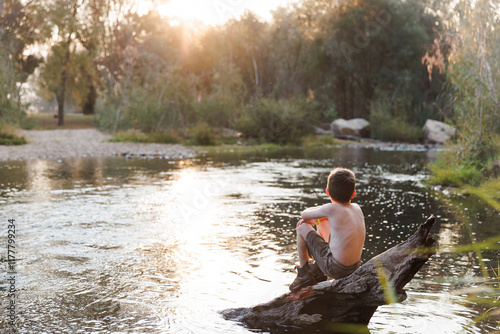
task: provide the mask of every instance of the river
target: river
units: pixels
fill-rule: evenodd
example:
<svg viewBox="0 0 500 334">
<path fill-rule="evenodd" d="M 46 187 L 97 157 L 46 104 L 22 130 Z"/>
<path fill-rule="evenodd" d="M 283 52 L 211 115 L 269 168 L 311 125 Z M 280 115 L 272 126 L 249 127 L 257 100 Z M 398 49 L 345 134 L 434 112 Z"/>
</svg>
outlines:
<svg viewBox="0 0 500 334">
<path fill-rule="evenodd" d="M 0 237 L 2 272 L 2 291 L 0 329 L 7 331 L 14 328 L 23 333 L 250 333 L 249 329 L 222 318 L 218 311 L 229 308 L 255 305 L 285 293 L 295 276 L 293 267 L 297 263 L 295 225 L 302 209 L 327 202 L 324 190 L 328 174 L 334 166 L 350 167 L 357 175 L 357 195 L 353 201 L 361 205 L 366 220 L 367 236 L 362 257 L 363 262 L 404 240 L 432 213 L 438 218 L 432 232 L 438 239 L 439 250 L 407 286 L 408 298 L 404 303 L 379 307 L 368 327 L 371 333 L 485 333 L 498 327 L 498 316 L 476 323 L 472 320 L 490 308 L 481 302 L 469 301 L 462 290 L 482 286 L 479 253 L 454 247 L 482 241 L 500 234 L 500 214 L 475 198 L 448 194 L 425 185 L 427 162 L 435 158 L 436 151 L 389 150 L 350 146 L 343 147 L 294 149 L 274 151 L 258 150 L 244 153 L 226 152 L 206 154 L 190 160 L 150 160 L 117 158 L 88 158 L 0 162 L 0 215 L 4 223 Z M 9 277 L 7 255 L 8 239 L 8 219 L 15 219 L 15 297 L 8 299 Z M 487 249 L 480 253 L 484 265 L 492 277 L 499 261 L 499 250 Z M 15 301 L 15 326 L 9 324 L 8 312 L 9 301 Z"/>
</svg>

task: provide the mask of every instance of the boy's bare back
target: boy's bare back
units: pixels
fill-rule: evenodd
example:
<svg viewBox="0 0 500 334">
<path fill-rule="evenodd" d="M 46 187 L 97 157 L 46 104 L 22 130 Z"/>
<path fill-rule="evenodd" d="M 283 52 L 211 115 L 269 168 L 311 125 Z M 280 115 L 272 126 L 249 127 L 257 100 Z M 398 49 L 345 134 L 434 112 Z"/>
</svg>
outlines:
<svg viewBox="0 0 500 334">
<path fill-rule="evenodd" d="M 365 227 L 364 216 L 358 204 L 335 204 L 326 204 L 332 206 L 332 214 L 329 218 L 330 234 L 329 244 L 332 251 L 332 255 L 341 263 L 347 266 L 355 263 L 360 259 L 365 239 Z"/>
<path fill-rule="evenodd" d="M 331 203 L 315 208 L 311 208 L 303 212 L 302 218 L 306 220 L 320 219 L 324 217 L 328 218 L 329 232 L 329 240 L 327 235 L 325 236 L 334 257 L 338 261 L 342 264 L 348 266 L 354 264 L 360 259 L 365 239 L 365 227 L 364 216 L 361 209 L 358 204 L 346 203 L 347 204 L 335 203 Z"/>
</svg>

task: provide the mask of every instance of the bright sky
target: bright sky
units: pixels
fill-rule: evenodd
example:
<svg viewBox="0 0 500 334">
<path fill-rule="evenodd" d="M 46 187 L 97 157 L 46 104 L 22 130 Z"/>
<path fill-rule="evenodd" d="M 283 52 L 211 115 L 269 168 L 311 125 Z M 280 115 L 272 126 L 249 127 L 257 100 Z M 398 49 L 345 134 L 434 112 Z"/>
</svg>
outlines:
<svg viewBox="0 0 500 334">
<path fill-rule="evenodd" d="M 171 0 L 157 8 L 161 15 L 180 20 L 181 21 L 188 21 L 199 20 L 206 24 L 213 25 L 221 24 L 234 17 L 239 17 L 247 9 L 255 13 L 259 16 L 267 20 L 272 17 L 270 11 L 293 2 L 297 2 L 299 0 Z"/>
</svg>

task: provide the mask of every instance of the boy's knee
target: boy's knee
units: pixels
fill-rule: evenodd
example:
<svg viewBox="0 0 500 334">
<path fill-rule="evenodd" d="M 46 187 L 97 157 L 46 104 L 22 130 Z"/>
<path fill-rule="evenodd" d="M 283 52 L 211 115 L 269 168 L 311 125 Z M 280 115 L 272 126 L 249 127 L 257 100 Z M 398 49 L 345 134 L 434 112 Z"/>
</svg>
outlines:
<svg viewBox="0 0 500 334">
<path fill-rule="evenodd" d="M 309 224 L 304 223 L 304 224 L 299 225 L 297 228 L 297 233 L 303 237 L 305 241 L 305 239 L 307 235 L 310 231 L 314 231 L 314 228 Z"/>
</svg>

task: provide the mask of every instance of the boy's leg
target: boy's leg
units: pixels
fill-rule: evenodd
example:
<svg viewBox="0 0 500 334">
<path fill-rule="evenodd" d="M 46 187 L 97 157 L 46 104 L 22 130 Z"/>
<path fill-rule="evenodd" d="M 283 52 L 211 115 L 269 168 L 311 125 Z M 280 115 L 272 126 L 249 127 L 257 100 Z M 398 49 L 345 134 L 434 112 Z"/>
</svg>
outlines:
<svg viewBox="0 0 500 334">
<path fill-rule="evenodd" d="M 301 267 L 306 264 L 309 260 L 309 256 L 307 248 L 306 241 L 305 242 L 307 235 L 310 231 L 315 231 L 313 227 L 310 224 L 304 223 L 297 227 L 297 247 L 299 258 L 299 266 Z"/>
<path fill-rule="evenodd" d="M 306 238 L 308 234 L 312 231 L 316 232 L 314 228 L 310 224 L 304 223 L 297 227 L 297 245 L 299 257 L 299 266 L 297 276 L 293 282 L 289 287 L 291 291 L 295 291 L 303 287 L 313 285 L 319 282 L 326 280 L 326 277 L 317 266 L 318 265 L 311 267 L 308 262 L 309 260 L 309 254 L 306 242 Z"/>
<path fill-rule="evenodd" d="M 330 228 L 328 219 L 324 219 L 320 221 L 320 222 L 317 226 L 317 230 L 319 235 L 328 243 L 329 243 L 330 239 Z"/>
</svg>

